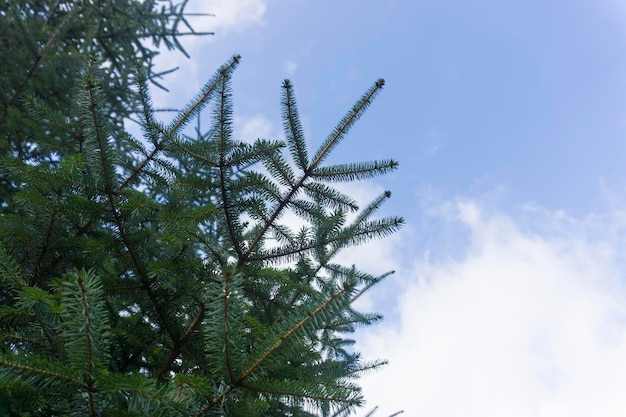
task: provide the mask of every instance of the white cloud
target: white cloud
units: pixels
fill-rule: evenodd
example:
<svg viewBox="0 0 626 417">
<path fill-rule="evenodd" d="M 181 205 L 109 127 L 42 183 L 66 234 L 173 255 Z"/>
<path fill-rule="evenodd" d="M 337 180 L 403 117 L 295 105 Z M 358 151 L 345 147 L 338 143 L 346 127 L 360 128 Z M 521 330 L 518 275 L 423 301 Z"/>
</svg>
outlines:
<svg viewBox="0 0 626 417">
<path fill-rule="evenodd" d="M 401 274 L 408 282 L 398 300 L 399 322 L 375 327 L 362 333 L 356 346 L 370 359 L 384 357 L 392 362 L 387 368 L 362 380 L 368 405 L 365 410 L 380 404 L 378 415 L 383 417 L 402 408 L 408 416 L 451 417 L 554 417 L 621 416 L 626 413 L 626 397 L 623 392 L 626 382 L 626 285 L 621 255 L 625 246 L 615 231 L 624 231 L 623 215 L 574 219 L 559 212 L 552 214 L 536 209 L 521 216 L 536 216 L 532 227 L 498 213 L 490 214 L 473 202 L 450 205 L 444 214 L 470 233 L 469 246 L 462 259 L 435 263 L 419 260 L 412 270 Z"/>
<path fill-rule="evenodd" d="M 279 138 L 278 137 L 271 122 L 263 115 L 257 115 L 247 118 L 235 117 L 234 123 L 235 133 L 235 137 L 239 140 L 251 143 L 258 139 L 270 139 L 274 140 Z"/>
<path fill-rule="evenodd" d="M 285 63 L 285 73 L 286 71 L 287 75 L 292 76 L 294 75 L 298 67 L 298 63 L 296 61 L 292 60 L 287 60 Z"/>
</svg>

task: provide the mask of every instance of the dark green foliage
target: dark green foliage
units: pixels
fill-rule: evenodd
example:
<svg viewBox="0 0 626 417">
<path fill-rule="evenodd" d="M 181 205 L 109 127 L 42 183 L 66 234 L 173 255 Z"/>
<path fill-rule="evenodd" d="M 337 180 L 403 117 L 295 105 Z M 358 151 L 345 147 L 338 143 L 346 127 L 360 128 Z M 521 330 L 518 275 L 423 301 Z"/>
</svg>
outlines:
<svg viewBox="0 0 626 417">
<path fill-rule="evenodd" d="M 159 52 L 147 44 L 184 51 L 178 40 L 180 36 L 196 34 L 187 23 L 184 12 L 186 0 L 177 5 L 170 1 L 144 0 L 0 0 L 0 60 L 2 67 L 0 74 L 0 156 L 11 155 L 34 164 L 41 163 L 52 164 L 58 161 L 57 151 L 71 149 L 77 152 L 82 143 L 80 137 L 73 137 L 63 130 L 75 97 L 73 93 L 80 82 L 80 72 L 87 54 L 98 53 L 105 63 L 99 82 L 102 86 L 103 100 L 99 106 L 105 113 L 116 136 L 123 133 L 123 121 L 142 110 L 140 94 L 134 89 L 138 65 L 151 81 L 159 86 L 159 80 L 167 71 L 161 73 L 155 72 L 152 60 Z M 41 129 L 31 112 L 39 105 L 33 101 L 46 103 L 54 111 L 49 113 L 49 128 Z M 8 196 L 15 187 L 2 175 L 0 179 L 0 207 L 6 208 Z M 41 145 L 42 140 L 48 143 L 47 148 Z"/>
<path fill-rule="evenodd" d="M 386 192 L 361 211 L 354 200 L 328 184 L 383 175 L 398 166 L 394 160 L 332 166 L 322 165 L 329 153 L 340 143 L 383 86 L 382 79 L 365 92 L 311 158 L 302 132 L 291 83 L 284 81 L 282 106 L 286 143 L 260 139 L 251 144 L 238 142 L 232 133 L 231 77 L 241 58 L 235 56 L 215 73 L 193 100 L 167 124 L 156 121 L 148 90 L 151 67 L 128 66 L 145 52 L 115 48 L 112 56 L 77 42 L 71 82 L 61 101 L 44 96 L 32 74 L 17 99 L 10 99 L 20 89 L 21 77 L 2 79 L 7 104 L 1 131 L 8 147 L 2 160 L 5 197 L 0 227 L 0 413 L 11 416 L 278 416 L 345 416 L 362 403 L 357 377 L 382 365 L 383 361 L 365 362 L 353 348 L 350 332 L 381 320 L 379 315 L 355 311 L 353 301 L 387 276 L 375 276 L 332 262 L 341 249 L 394 233 L 402 224 L 401 217 L 373 218 L 390 193 Z M 34 1 L 30 18 L 15 6 L 5 6 L 6 24 L 27 26 L 51 13 L 61 22 L 43 31 L 35 55 L 22 61 L 25 75 L 36 60 L 60 58 L 62 51 L 41 52 L 73 30 L 85 38 L 79 24 L 87 13 L 118 8 L 122 16 L 150 4 L 148 24 L 166 23 L 151 15 L 154 4 L 129 1 L 89 2 L 74 9 L 64 3 L 56 8 Z M 183 129 L 209 105 L 214 116 L 210 130 L 190 136 Z M 138 140 L 123 130 L 121 120 L 133 113 L 140 121 L 145 136 Z M 305 225 L 296 231 L 282 221 L 287 213 L 296 213 Z M 137 46 L 133 41 L 104 36 L 106 42 Z"/>
</svg>

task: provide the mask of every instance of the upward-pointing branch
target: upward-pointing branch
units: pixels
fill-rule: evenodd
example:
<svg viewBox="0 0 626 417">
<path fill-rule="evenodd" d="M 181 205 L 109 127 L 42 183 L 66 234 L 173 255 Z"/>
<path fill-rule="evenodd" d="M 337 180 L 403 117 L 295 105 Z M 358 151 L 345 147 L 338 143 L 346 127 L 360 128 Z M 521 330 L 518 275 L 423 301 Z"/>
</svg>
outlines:
<svg viewBox="0 0 626 417">
<path fill-rule="evenodd" d="M 309 166 L 304 170 L 301 177 L 290 189 L 283 199 L 277 204 L 272 213 L 268 218 L 252 240 L 247 251 L 239 257 L 240 263 L 249 260 L 251 254 L 262 240 L 267 232 L 289 204 L 292 198 L 297 194 L 308 179 L 314 175 L 314 171 L 336 144 L 338 144 L 352 126 L 369 106 L 379 91 L 381 90 L 385 83 L 384 79 L 379 79 L 363 96 L 340 122 L 333 132 L 318 151 Z M 285 112 L 286 117 L 297 117 L 297 112 Z M 288 120 L 284 122 L 289 126 L 292 124 Z"/>
<path fill-rule="evenodd" d="M 354 124 L 369 106 L 375 97 L 385 84 L 384 79 L 379 79 L 361 99 L 355 105 L 351 110 L 341 121 L 317 152 L 307 170 L 307 174 L 315 169 L 326 157 L 334 146 L 336 146 Z"/>
</svg>

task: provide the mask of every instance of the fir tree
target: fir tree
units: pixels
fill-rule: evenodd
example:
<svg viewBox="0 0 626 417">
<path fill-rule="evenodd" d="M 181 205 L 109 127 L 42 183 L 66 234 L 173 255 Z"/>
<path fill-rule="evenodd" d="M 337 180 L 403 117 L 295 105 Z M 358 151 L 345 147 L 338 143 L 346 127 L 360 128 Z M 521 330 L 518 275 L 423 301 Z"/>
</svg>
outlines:
<svg viewBox="0 0 626 417">
<path fill-rule="evenodd" d="M 332 184 L 372 178 L 397 168 L 396 160 L 328 165 L 326 161 L 383 87 L 383 79 L 374 83 L 339 122 L 319 148 L 310 154 L 300 122 L 292 83 L 284 81 L 281 101 L 285 142 L 263 139 L 247 144 L 233 137 L 231 79 L 240 59 L 237 55 L 223 65 L 192 100 L 167 123 L 156 120 L 147 85 L 154 76 L 151 65 L 136 65 L 138 53 L 108 55 L 88 41 L 72 55 L 73 78 L 61 96 L 52 99 L 36 81 L 37 71 L 48 71 L 42 60 L 62 59 L 65 49 L 42 53 L 89 14 L 108 6 L 124 15 L 130 8 L 152 4 L 127 0 L 77 3 L 53 8 L 43 1 L 5 12 L 7 23 L 32 29 L 32 20 L 55 14 L 60 22 L 55 30 L 42 29 L 49 39 L 40 39 L 38 53 L 15 64 L 16 75 L 2 79 L 4 119 L 0 132 L 7 145 L 0 164 L 6 187 L 0 223 L 0 411 L 1 415 L 56 416 L 346 416 L 363 403 L 357 377 L 382 365 L 384 361 L 365 362 L 352 346 L 350 335 L 357 327 L 379 322 L 381 315 L 355 311 L 354 301 L 388 275 L 376 276 L 333 262 L 340 250 L 391 234 L 403 224 L 400 217 L 374 217 L 390 193 L 386 191 L 363 209 L 351 197 L 338 191 Z M 211 129 L 191 133 L 186 128 L 206 107 L 213 115 Z M 122 119 L 134 114 L 141 124 L 143 139 L 124 132 Z M 306 225 L 295 231 L 282 221 L 286 213 L 296 213 Z M 171 7 L 169 18 L 159 22 L 183 21 L 182 8 Z M 127 78 L 110 62 L 123 60 Z"/>
</svg>

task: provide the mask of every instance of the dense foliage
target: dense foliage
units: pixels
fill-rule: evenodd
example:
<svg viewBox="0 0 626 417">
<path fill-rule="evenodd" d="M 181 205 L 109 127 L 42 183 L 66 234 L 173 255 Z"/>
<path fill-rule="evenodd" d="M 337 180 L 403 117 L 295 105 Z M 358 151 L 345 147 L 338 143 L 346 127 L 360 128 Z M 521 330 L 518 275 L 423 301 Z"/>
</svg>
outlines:
<svg viewBox="0 0 626 417">
<path fill-rule="evenodd" d="M 328 165 L 324 162 L 384 86 L 381 79 L 370 87 L 311 156 L 307 147 L 290 81 L 282 83 L 282 105 L 285 142 L 260 139 L 251 144 L 236 140 L 232 133 L 231 79 L 240 59 L 237 55 L 223 65 L 190 102 L 166 124 L 156 120 L 147 85 L 157 77 L 149 59 L 156 53 L 141 42 L 146 38 L 176 46 L 179 23 L 184 22 L 184 4 L 160 9 L 155 1 L 97 0 L 78 2 L 49 1 L 7 2 L 2 5 L 2 60 L 10 63 L 8 73 L 0 75 L 2 208 L 0 220 L 0 414 L 11 416 L 167 416 L 286 416 L 347 415 L 363 402 L 356 378 L 384 362 L 363 362 L 348 336 L 357 327 L 379 321 L 380 315 L 355 311 L 353 302 L 383 278 L 332 262 L 341 249 L 388 235 L 401 227 L 402 218 L 372 218 L 390 193 L 386 192 L 363 208 L 331 184 L 371 178 L 397 168 L 394 160 Z M 190 134 L 186 128 L 207 106 L 213 115 L 211 129 Z M 123 121 L 131 115 L 140 121 L 144 137 L 136 138 L 125 131 Z M 302 226 L 295 231 L 283 220 L 288 212 L 299 216 Z"/>
</svg>

